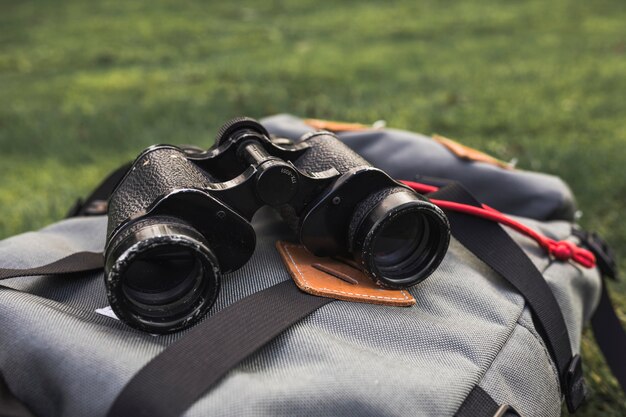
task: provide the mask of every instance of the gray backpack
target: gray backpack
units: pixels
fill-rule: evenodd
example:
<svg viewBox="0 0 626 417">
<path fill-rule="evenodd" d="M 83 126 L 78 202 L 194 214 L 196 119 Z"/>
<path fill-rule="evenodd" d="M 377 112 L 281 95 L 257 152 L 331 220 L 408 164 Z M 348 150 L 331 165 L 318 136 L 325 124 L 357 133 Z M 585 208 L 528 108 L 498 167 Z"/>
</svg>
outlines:
<svg viewBox="0 0 626 417">
<path fill-rule="evenodd" d="M 117 320 L 109 311 L 101 266 L 107 223 L 104 200 L 124 169 L 114 175 L 87 200 L 76 205 L 69 218 L 38 231 L 0 240 L 0 416 L 41 417 L 128 416 L 445 416 L 560 416 L 563 401 L 573 413 L 587 396 L 579 355 L 582 327 L 594 316 L 594 332 L 621 385 L 626 383 L 626 371 L 621 356 L 626 348 L 626 338 L 602 284 L 602 276 L 616 275 L 609 248 L 596 236 L 583 232 L 574 223 L 575 206 L 569 188 L 555 176 L 503 168 L 474 154 L 461 155 L 454 145 L 405 131 L 361 128 L 336 130 L 344 143 L 396 179 L 415 180 L 443 187 L 436 198 L 473 204 L 480 200 L 556 241 L 569 241 L 593 251 L 599 268 L 588 268 L 552 257 L 529 238 L 496 223 L 449 212 L 453 238 L 445 260 L 431 277 L 407 291 L 417 300 L 411 308 L 342 301 L 305 294 L 295 287 L 274 243 L 294 240 L 293 233 L 273 210 L 264 209 L 253 219 L 257 240 L 254 256 L 244 267 L 226 276 L 218 300 L 204 320 L 192 328 L 172 334 L 155 336 L 132 329 Z M 271 134 L 296 140 L 319 125 L 281 114 L 261 121 Z"/>
</svg>

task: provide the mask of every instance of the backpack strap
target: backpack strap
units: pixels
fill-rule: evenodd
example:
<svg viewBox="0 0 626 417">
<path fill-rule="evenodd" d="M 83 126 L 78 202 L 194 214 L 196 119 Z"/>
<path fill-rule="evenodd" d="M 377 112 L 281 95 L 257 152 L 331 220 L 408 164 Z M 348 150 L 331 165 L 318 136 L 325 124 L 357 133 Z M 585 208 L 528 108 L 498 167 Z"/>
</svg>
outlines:
<svg viewBox="0 0 626 417">
<path fill-rule="evenodd" d="M 288 280 L 251 295 L 218 312 L 194 327 L 182 338 L 165 349 L 138 372 L 123 389 L 106 416 L 179 417 L 203 394 L 218 382 L 228 372 L 291 326 L 314 311 L 333 300 L 328 298 L 316 297 L 300 291 L 292 281 Z"/>
<path fill-rule="evenodd" d="M 594 336 L 599 347 L 611 371 L 619 383 L 624 393 L 626 393 L 626 331 L 622 325 L 609 296 L 606 280 L 603 279 L 600 301 L 591 320 Z"/>
<path fill-rule="evenodd" d="M 600 301 L 591 320 L 593 332 L 597 343 L 604 356 L 609 367 L 621 386 L 622 390 L 626 393 L 626 332 L 622 325 L 613 305 L 609 293 L 607 283 L 609 279 L 616 281 L 619 279 L 616 260 L 613 252 L 606 242 L 597 234 L 575 229 L 574 234 L 580 239 L 582 244 L 595 254 L 602 277 L 602 285 Z"/>
<path fill-rule="evenodd" d="M 45 265 L 38 267 L 22 269 L 4 269 L 0 268 L 0 280 L 17 277 L 66 274 L 82 272 L 93 270 L 102 269 L 104 264 L 103 254 L 99 252 L 85 252 L 73 253 L 61 259 Z"/>
<path fill-rule="evenodd" d="M 453 236 L 480 259 L 497 272 L 516 289 L 524 298 L 534 314 L 538 329 L 558 369 L 561 388 L 569 411 L 573 412 L 584 402 L 587 392 L 582 373 L 582 365 L 579 355 L 573 355 L 566 325 L 559 305 L 544 277 L 514 240 L 497 224 L 483 219 L 462 213 L 447 211 Z M 459 184 L 451 184 L 428 196 L 480 207 L 480 203 Z"/>
</svg>

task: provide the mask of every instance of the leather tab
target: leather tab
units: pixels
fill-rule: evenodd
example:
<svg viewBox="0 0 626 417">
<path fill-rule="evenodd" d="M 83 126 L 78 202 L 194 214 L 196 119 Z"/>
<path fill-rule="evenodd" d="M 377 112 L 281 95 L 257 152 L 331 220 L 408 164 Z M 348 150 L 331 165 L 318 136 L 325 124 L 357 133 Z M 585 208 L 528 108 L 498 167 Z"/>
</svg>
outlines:
<svg viewBox="0 0 626 417">
<path fill-rule="evenodd" d="M 379 287 L 362 272 L 345 262 L 338 259 L 323 257 L 317 257 L 312 254 L 302 245 L 277 240 L 276 246 L 290 274 L 298 287 L 304 292 L 319 296 L 347 301 L 396 306 L 410 306 L 416 303 L 414 297 L 405 290 L 394 290 Z"/>
<path fill-rule="evenodd" d="M 459 158 L 464 160 L 476 162 L 481 162 L 497 166 L 504 169 L 513 169 L 510 165 L 503 161 L 501 161 L 485 153 L 469 147 L 453 140 L 439 135 L 433 135 L 431 138 L 442 145 Z"/>
<path fill-rule="evenodd" d="M 317 130 L 327 130 L 333 132 L 343 132 L 360 131 L 372 129 L 374 127 L 358 123 L 353 123 L 333 121 L 317 119 L 306 119 L 302 121 L 307 125 Z"/>
</svg>

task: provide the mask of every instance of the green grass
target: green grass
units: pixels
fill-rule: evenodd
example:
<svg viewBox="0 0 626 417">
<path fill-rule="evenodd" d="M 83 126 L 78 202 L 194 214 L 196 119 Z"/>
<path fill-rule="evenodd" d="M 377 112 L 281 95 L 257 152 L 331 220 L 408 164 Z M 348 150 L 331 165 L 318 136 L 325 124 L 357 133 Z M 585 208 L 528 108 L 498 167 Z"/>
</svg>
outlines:
<svg viewBox="0 0 626 417">
<path fill-rule="evenodd" d="M 572 187 L 584 212 L 581 224 L 604 235 L 622 258 L 621 269 L 626 272 L 626 149 L 626 1 L 514 1 L 462 2 L 440 1 L 373 2 L 265 1 L 224 2 L 160 1 L 0 1 L 0 238 L 40 227 L 61 218 L 76 198 L 86 194 L 106 173 L 153 143 L 193 143 L 209 147 L 215 130 L 226 119 L 239 115 L 262 116 L 283 111 L 310 117 L 369 122 L 384 118 L 390 126 L 454 137 L 503 159 L 519 158 L 519 166 L 561 175 Z M 604 365 L 590 334 L 586 334 L 582 345 L 593 398 L 579 416 L 625 416 L 626 401 Z M 622 318 L 626 320 L 626 285 L 614 285 Z"/>
</svg>

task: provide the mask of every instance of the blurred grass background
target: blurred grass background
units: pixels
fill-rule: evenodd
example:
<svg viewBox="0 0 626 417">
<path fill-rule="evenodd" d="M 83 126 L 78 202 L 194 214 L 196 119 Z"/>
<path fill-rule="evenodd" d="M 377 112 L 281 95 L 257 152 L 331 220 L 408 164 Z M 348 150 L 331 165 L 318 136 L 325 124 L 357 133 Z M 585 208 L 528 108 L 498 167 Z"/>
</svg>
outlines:
<svg viewBox="0 0 626 417">
<path fill-rule="evenodd" d="M 561 175 L 572 186 L 584 214 L 581 224 L 604 235 L 621 257 L 621 271 L 626 271 L 626 84 L 626 1 L 504 1 L 458 2 L 431 0 L 381 3 L 346 1 L 324 4 L 314 0 L 217 2 L 187 1 L 0 1 L 0 238 L 40 227 L 63 217 L 77 197 L 85 195 L 111 170 L 153 143 L 192 143 L 208 147 L 219 124 L 236 115 L 262 116 L 284 111 L 304 116 L 370 123 L 383 118 L 390 126 L 455 138 L 505 160 L 518 158 L 520 167 Z M 626 416 L 626 401 L 606 369 L 589 331 L 582 342 L 587 374 L 593 397 L 580 416 Z M 626 285 L 614 285 L 622 319 L 626 322 Z"/>
</svg>

